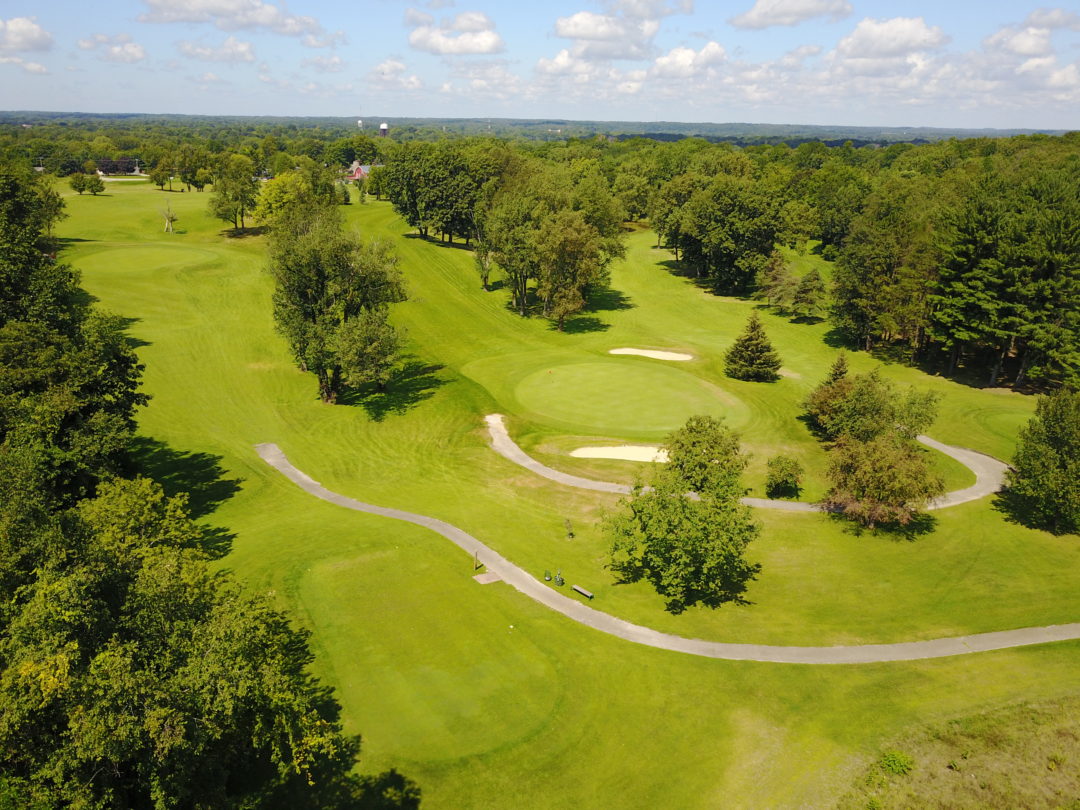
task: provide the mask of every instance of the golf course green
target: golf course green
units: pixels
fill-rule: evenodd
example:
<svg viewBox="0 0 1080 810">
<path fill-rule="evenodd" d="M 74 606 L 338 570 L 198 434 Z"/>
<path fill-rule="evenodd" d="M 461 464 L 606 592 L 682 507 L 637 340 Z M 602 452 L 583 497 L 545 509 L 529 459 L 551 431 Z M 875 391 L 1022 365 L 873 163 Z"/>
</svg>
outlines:
<svg viewBox="0 0 1080 810">
<path fill-rule="evenodd" d="M 818 645 L 888 643 L 1078 621 L 1080 542 L 1009 524 L 988 498 L 934 513 L 932 531 L 912 538 L 862 533 L 821 514 L 755 514 L 764 528 L 748 553 L 763 569 L 747 592 L 748 604 L 670 615 L 649 586 L 615 584 L 599 519 L 619 498 L 560 486 L 513 465 L 488 447 L 483 415 L 503 412 L 510 433 L 523 449 L 548 466 L 598 479 L 632 481 L 647 465 L 624 461 L 570 458 L 569 450 L 589 443 L 656 442 L 693 412 L 724 416 L 752 456 L 746 479 L 753 495 L 763 495 L 765 462 L 778 452 L 798 456 L 807 470 L 806 500 L 824 493 L 825 453 L 798 417 L 805 394 L 825 375 L 838 350 L 828 324 L 799 324 L 759 310 L 789 376 L 770 384 L 736 382 L 723 376 L 723 354 L 758 302 L 713 296 L 660 264 L 671 258 L 644 229 L 628 235 L 628 257 L 612 268 L 612 295 L 560 334 L 542 319 L 522 319 L 509 308 L 507 289 L 482 290 L 469 250 L 414 237 L 385 202 L 344 208 L 349 226 L 394 244 L 410 295 L 392 314 L 407 333 L 407 358 L 386 392 L 363 391 L 336 407 L 319 403 L 314 378 L 297 370 L 273 324 L 263 236 L 235 236 L 206 214 L 208 194 L 162 192 L 147 184 L 125 183 L 97 197 L 65 195 L 69 216 L 58 228 L 65 252 L 99 305 L 130 319 L 151 403 L 140 415 L 140 434 L 168 449 L 157 454 L 157 471 L 193 491 L 205 520 L 234 536 L 222 563 L 254 590 L 270 593 L 310 636 L 317 674 L 336 690 L 347 729 L 363 735 L 362 771 L 395 767 L 420 784 L 426 807 L 829 807 L 886 742 L 912 729 L 1032 699 L 1054 700 L 1080 691 L 1080 643 L 1070 642 L 920 662 L 820 667 L 709 660 L 632 644 L 569 621 L 500 583 L 479 585 L 470 558 L 431 531 L 313 499 L 258 459 L 254 445 L 274 441 L 301 470 L 330 489 L 369 503 L 435 516 L 465 530 L 535 576 L 556 569 L 594 593 L 593 607 L 632 622 L 687 637 L 758 644 Z M 1035 401 L 1012 391 L 975 389 L 904 366 L 884 364 L 887 378 L 942 393 L 941 414 L 930 436 L 1008 460 Z M 695 356 L 686 364 L 608 354 L 611 347 L 668 348 Z M 935 453 L 949 490 L 972 484 L 969 470 Z M 167 200 L 178 217 L 175 233 L 163 233 L 159 213 Z M 883 364 L 859 352 L 848 359 L 857 373 Z"/>
</svg>

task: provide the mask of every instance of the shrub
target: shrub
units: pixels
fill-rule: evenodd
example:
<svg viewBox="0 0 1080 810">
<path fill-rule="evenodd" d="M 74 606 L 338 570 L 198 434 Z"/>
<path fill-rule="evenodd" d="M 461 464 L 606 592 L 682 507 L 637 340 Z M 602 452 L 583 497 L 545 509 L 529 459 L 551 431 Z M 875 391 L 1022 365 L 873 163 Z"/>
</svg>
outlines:
<svg viewBox="0 0 1080 810">
<path fill-rule="evenodd" d="M 800 494 L 803 469 L 800 463 L 794 458 L 782 455 L 771 457 L 767 463 L 766 492 L 768 498 L 797 498 Z"/>
<path fill-rule="evenodd" d="M 884 752 L 879 761 L 879 766 L 884 772 L 894 775 L 904 775 L 910 772 L 914 766 L 914 760 L 908 755 L 895 750 Z"/>
</svg>

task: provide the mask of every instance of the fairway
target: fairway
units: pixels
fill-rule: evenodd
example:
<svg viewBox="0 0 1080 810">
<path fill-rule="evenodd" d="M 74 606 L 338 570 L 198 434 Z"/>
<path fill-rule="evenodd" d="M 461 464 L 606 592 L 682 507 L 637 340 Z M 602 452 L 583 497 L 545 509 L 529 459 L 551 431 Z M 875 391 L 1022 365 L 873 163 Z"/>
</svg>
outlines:
<svg viewBox="0 0 1080 810">
<path fill-rule="evenodd" d="M 910 728 L 1028 699 L 1053 698 L 1080 691 L 1080 642 L 1069 642 L 929 661 L 821 667 L 711 660 L 633 644 L 571 621 L 501 583 L 478 585 L 472 557 L 426 529 L 328 504 L 303 492 L 256 456 L 255 444 L 276 442 L 297 467 L 331 490 L 361 501 L 438 518 L 464 530 L 537 579 L 549 568 L 597 595 L 590 607 L 621 620 L 684 637 L 732 643 L 822 646 L 905 642 L 1078 621 L 1080 544 L 1008 523 L 986 498 L 934 513 L 932 532 L 911 540 L 854 532 L 820 514 L 761 513 L 762 533 L 749 552 L 763 569 L 743 604 L 669 614 L 651 587 L 613 582 L 600 520 L 618 496 L 561 486 L 520 468 L 491 450 L 483 416 L 503 412 L 513 439 L 549 467 L 604 480 L 630 482 L 643 463 L 571 458 L 568 451 L 588 444 L 655 443 L 697 409 L 725 418 L 752 455 L 747 484 L 762 496 L 765 461 L 780 451 L 798 456 L 808 470 L 807 501 L 820 496 L 826 456 L 799 418 L 802 400 L 836 358 L 827 324 L 797 324 L 764 310 L 761 317 L 786 367 L 802 376 L 764 385 L 727 380 L 722 355 L 757 303 L 709 294 L 666 269 L 651 232 L 630 235 L 627 258 L 612 267 L 612 284 L 626 299 L 624 308 L 592 312 L 603 328 L 561 334 L 538 318 L 522 319 L 507 307 L 507 290 L 482 291 L 469 252 L 413 237 L 385 202 L 344 209 L 351 228 L 393 242 L 411 295 L 392 315 L 408 332 L 407 359 L 418 370 L 346 405 L 321 405 L 312 376 L 297 370 L 273 324 L 263 236 L 230 237 L 205 212 L 208 194 L 168 194 L 135 183 L 116 185 L 107 198 L 65 196 L 70 217 L 57 228 L 70 241 L 62 257 L 82 271 L 86 288 L 105 308 L 130 319 L 152 403 L 139 415 L 140 433 L 170 449 L 175 480 L 207 483 L 192 455 L 213 458 L 236 493 L 211 502 L 205 520 L 235 536 L 222 563 L 255 591 L 272 594 L 297 624 L 310 630 L 315 672 L 335 689 L 348 730 L 363 734 L 362 772 L 395 767 L 419 783 L 432 808 L 829 807 L 881 744 Z M 854 372 L 881 366 L 888 379 L 942 393 L 942 417 L 928 432 L 938 440 L 1008 459 L 1035 402 L 1014 392 L 979 390 L 853 352 Z M 683 363 L 607 354 L 617 346 L 672 347 L 696 358 Z M 971 472 L 942 456 L 951 490 L 973 484 Z M 156 213 L 168 197 L 183 233 L 163 234 Z"/>
<path fill-rule="evenodd" d="M 728 412 L 723 403 L 732 399 L 719 389 L 684 371 L 659 365 L 630 361 L 622 363 L 602 362 L 573 364 L 538 370 L 521 381 L 515 389 L 516 398 L 527 411 L 555 422 L 618 435 L 625 430 L 668 432 L 680 427 L 691 415 L 702 414 L 723 417 Z"/>
</svg>

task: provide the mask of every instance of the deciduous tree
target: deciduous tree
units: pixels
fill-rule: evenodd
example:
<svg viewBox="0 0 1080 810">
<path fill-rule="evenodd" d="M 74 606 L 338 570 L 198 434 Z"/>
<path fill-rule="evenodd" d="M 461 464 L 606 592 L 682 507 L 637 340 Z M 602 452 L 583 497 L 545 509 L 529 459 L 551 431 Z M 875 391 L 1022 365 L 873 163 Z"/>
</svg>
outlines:
<svg viewBox="0 0 1080 810">
<path fill-rule="evenodd" d="M 667 441 L 670 462 L 654 474 L 651 489 L 638 486 L 606 524 L 612 539 L 610 567 L 625 581 L 648 580 L 666 600 L 667 610 L 678 613 L 696 604 L 712 607 L 731 601 L 740 601 L 748 584 L 761 568 L 745 559 L 743 552 L 760 531 L 739 499 L 743 493 L 740 475 L 747 461 L 739 451 L 737 438 L 711 417 L 694 417 Z M 697 497 L 686 496 L 692 489 Z"/>
<path fill-rule="evenodd" d="M 1035 415 L 1020 432 L 1012 467 L 1007 474 L 1004 502 L 1013 514 L 1024 523 L 1058 533 L 1080 533 L 1080 392 L 1064 389 L 1039 399 Z"/>
</svg>

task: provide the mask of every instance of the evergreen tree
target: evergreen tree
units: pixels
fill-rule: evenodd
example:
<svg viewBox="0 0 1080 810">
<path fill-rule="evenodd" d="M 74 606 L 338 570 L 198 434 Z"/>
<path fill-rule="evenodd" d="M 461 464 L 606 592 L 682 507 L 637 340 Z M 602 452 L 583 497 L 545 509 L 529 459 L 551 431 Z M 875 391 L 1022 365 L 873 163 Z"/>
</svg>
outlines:
<svg viewBox="0 0 1080 810">
<path fill-rule="evenodd" d="M 781 313 L 788 311 L 791 306 L 797 286 L 797 282 L 780 253 L 774 251 L 769 258 L 767 266 L 758 283 L 760 296 L 771 306 L 775 307 Z"/>
<path fill-rule="evenodd" d="M 817 318 L 826 310 L 827 290 L 824 281 L 816 268 L 812 268 L 798 283 L 791 298 L 791 310 L 800 318 L 808 319 Z"/>
<path fill-rule="evenodd" d="M 1080 392 L 1063 390 L 1039 399 L 1035 416 L 1020 432 L 1017 450 L 1006 479 L 1004 502 L 1014 516 L 1026 524 L 1058 533 L 1080 533 Z"/>
<path fill-rule="evenodd" d="M 781 362 L 768 339 L 761 321 L 756 312 L 751 314 L 744 331 L 727 352 L 725 356 L 725 374 L 736 379 L 751 381 L 773 381 L 777 379 Z"/>
</svg>

